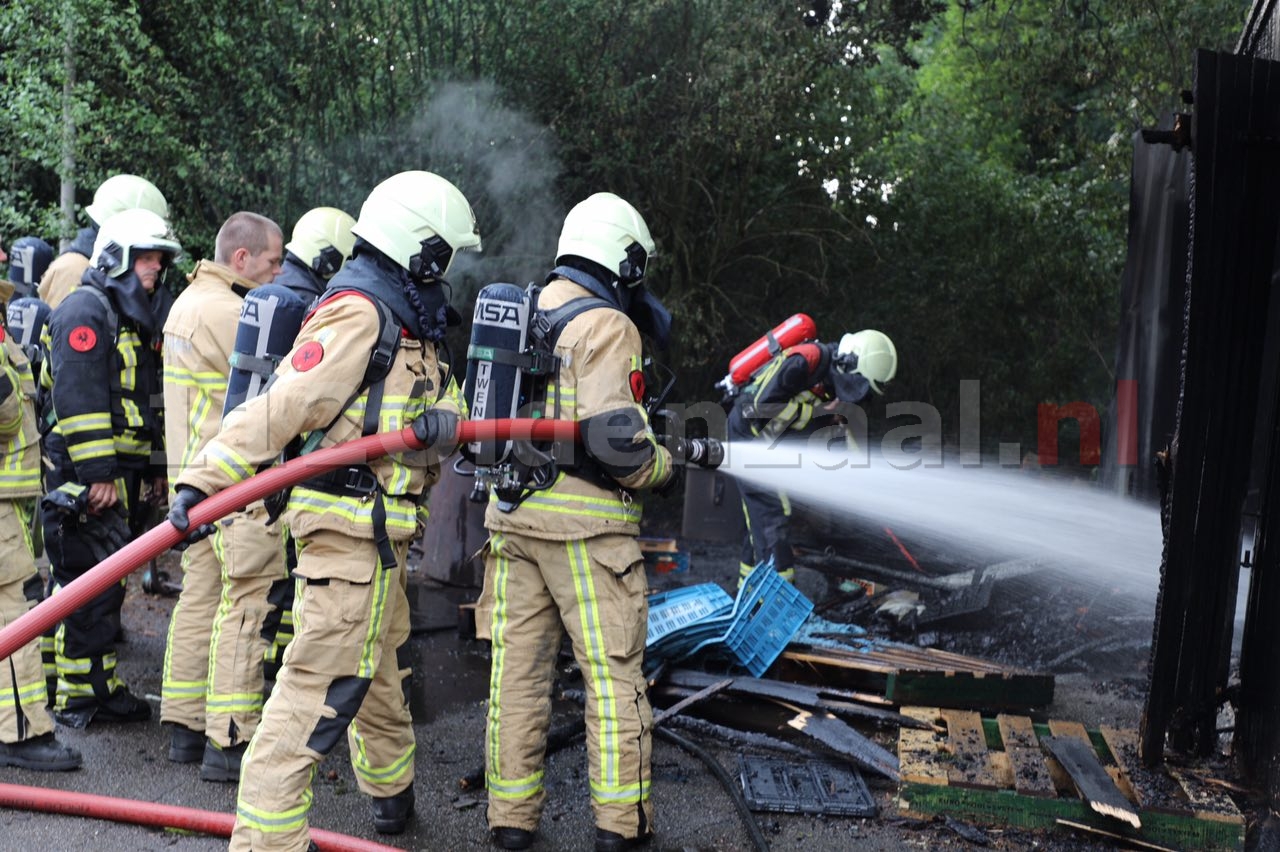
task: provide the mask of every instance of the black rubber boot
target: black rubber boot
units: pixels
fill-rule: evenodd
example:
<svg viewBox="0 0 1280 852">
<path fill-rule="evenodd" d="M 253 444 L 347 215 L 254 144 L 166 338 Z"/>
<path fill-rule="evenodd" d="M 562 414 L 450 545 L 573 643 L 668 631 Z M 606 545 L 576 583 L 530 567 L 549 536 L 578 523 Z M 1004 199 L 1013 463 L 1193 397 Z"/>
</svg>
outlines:
<svg viewBox="0 0 1280 852">
<path fill-rule="evenodd" d="M 635 848 L 646 843 L 653 838 L 651 833 L 637 837 L 625 837 L 617 833 L 600 828 L 596 829 L 595 852 L 620 852 Z"/>
<path fill-rule="evenodd" d="M 508 827 L 500 827 L 491 829 L 491 835 L 494 845 L 504 850 L 523 850 L 531 847 L 534 839 L 534 833 L 530 830 Z"/>
<path fill-rule="evenodd" d="M 171 734 L 168 755 L 168 761 L 185 764 L 196 763 L 200 761 L 204 753 L 206 741 L 204 733 L 195 731 L 183 725 L 173 724 L 171 728 Z"/>
<path fill-rule="evenodd" d="M 242 743 L 222 749 L 211 741 L 206 741 L 204 748 L 200 771 L 201 780 L 212 782 L 228 782 L 235 783 L 239 781 L 241 761 L 249 743 Z"/>
<path fill-rule="evenodd" d="M 0 743 L 0 766 L 13 766 L 36 771 L 65 771 L 79 768 L 82 764 L 82 757 L 79 751 L 58 741 L 52 732 L 37 737 L 13 743 Z"/>
<path fill-rule="evenodd" d="M 374 829 L 380 834 L 402 834 L 415 810 L 414 788 L 411 786 L 405 790 L 393 796 L 387 797 L 373 797 L 372 802 Z"/>
<path fill-rule="evenodd" d="M 99 704 L 97 712 L 93 716 L 94 721 L 107 722 L 140 722 L 149 720 L 151 716 L 151 708 L 148 702 L 131 694 L 127 688 L 121 688 L 111 695 L 106 701 Z"/>
</svg>

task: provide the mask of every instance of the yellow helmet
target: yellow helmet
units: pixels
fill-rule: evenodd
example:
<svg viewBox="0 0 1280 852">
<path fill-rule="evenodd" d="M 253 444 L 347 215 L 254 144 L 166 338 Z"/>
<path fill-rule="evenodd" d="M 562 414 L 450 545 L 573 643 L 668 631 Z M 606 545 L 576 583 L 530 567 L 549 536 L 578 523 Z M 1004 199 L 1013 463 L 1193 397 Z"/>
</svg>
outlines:
<svg viewBox="0 0 1280 852">
<path fill-rule="evenodd" d="M 847 374 L 855 373 L 865 378 L 875 393 L 884 394 L 882 385 L 892 380 L 896 374 L 898 359 L 895 346 L 889 337 L 880 331 L 867 329 L 855 333 L 843 335 L 837 347 L 835 367 L 840 372 Z"/>
<path fill-rule="evenodd" d="M 181 251 L 181 245 L 177 242 L 164 219 L 149 210 L 138 208 L 117 213 L 102 225 L 95 241 L 92 254 L 94 266 L 105 271 L 108 276 L 116 277 L 130 270 L 137 252 L 156 250 L 166 253 L 171 262 Z"/>
<path fill-rule="evenodd" d="M 294 225 L 291 239 L 285 247 L 323 279 L 329 279 L 340 269 L 351 254 L 355 239 L 351 229 L 356 220 L 344 211 L 333 207 L 317 207 L 303 214 Z"/>
<path fill-rule="evenodd" d="M 655 244 L 643 218 L 633 206 L 613 193 L 601 192 L 592 195 L 572 208 L 565 219 L 557 248 L 557 264 L 563 263 L 565 257 L 581 257 L 601 265 L 625 285 L 636 285 L 642 280 L 648 258 L 655 254 Z"/>
<path fill-rule="evenodd" d="M 86 207 L 86 212 L 96 225 L 102 226 L 106 221 L 119 212 L 132 209 L 146 209 L 167 221 L 169 217 L 169 208 L 163 195 L 156 186 L 144 178 L 130 174 L 116 174 L 105 181 L 96 189 L 93 202 Z"/>
<path fill-rule="evenodd" d="M 457 252 L 465 249 L 481 250 L 481 238 L 471 206 L 460 190 L 445 178 L 427 171 L 407 171 L 389 177 L 374 188 L 364 202 L 351 233 L 369 243 L 415 276 L 421 278 L 441 278 L 446 275 Z"/>
</svg>

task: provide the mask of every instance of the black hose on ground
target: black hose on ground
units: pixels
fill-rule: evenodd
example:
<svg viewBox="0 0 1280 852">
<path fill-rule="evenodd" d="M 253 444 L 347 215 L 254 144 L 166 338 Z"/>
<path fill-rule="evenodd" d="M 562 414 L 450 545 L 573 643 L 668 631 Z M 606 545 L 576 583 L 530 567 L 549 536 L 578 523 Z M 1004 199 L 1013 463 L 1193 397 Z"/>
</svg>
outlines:
<svg viewBox="0 0 1280 852">
<path fill-rule="evenodd" d="M 655 728 L 654 735 L 686 751 L 701 760 L 720 782 L 732 801 L 751 840 L 753 847 L 759 852 L 769 852 L 770 846 L 760 829 L 740 789 L 735 781 L 713 755 L 693 742 L 664 728 Z"/>
</svg>

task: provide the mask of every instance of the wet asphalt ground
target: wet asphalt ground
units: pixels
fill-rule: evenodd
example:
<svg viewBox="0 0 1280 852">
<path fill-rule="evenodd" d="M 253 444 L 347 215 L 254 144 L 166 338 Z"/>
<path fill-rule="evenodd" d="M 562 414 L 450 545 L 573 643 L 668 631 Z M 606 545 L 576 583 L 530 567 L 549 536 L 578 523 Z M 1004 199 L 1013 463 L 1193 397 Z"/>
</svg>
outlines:
<svg viewBox="0 0 1280 852">
<path fill-rule="evenodd" d="M 462 791 L 458 780 L 481 766 L 488 665 L 487 644 L 458 635 L 457 604 L 475 599 L 479 590 L 436 587 L 414 578 L 423 630 L 414 635 L 415 671 L 411 697 L 418 743 L 416 770 L 417 815 L 408 832 L 392 838 L 374 833 L 367 798 L 357 790 L 344 741 L 317 769 L 310 825 L 404 850 L 492 849 L 485 820 L 485 791 Z M 127 637 L 119 649 L 120 670 L 133 691 L 152 699 L 153 721 L 128 725 L 99 725 L 80 731 L 58 727 L 58 736 L 84 753 L 83 769 L 48 774 L 0 768 L 0 783 L 73 791 L 231 814 L 235 803 L 235 785 L 201 782 L 197 765 L 178 765 L 167 761 L 168 731 L 157 722 L 164 637 L 174 598 L 146 594 L 136 574 L 131 576 L 124 614 Z M 881 814 L 874 819 L 781 814 L 755 815 L 772 849 L 817 852 L 854 849 L 892 850 L 1000 848 L 1057 850 L 1107 848 L 1054 835 L 984 830 L 978 841 L 963 838 L 954 825 L 900 819 L 894 806 L 892 784 L 866 776 Z M 653 760 L 656 835 L 648 850 L 745 850 L 753 847 L 727 795 L 700 762 L 671 744 L 655 738 Z M 226 848 L 225 838 L 22 809 L 0 808 L 0 850 L 210 850 Z M 584 748 L 578 743 L 550 757 L 547 766 L 548 801 L 534 848 L 538 850 L 592 849 L 594 830 L 588 798 Z M 1136 724 L 1141 695 L 1100 690 L 1094 675 L 1059 677 L 1054 714 L 1089 724 Z M 715 581 L 732 592 L 736 565 L 731 549 L 695 551 L 690 573 L 652 579 L 655 587 Z M 826 581 L 814 572 L 801 570 L 797 585 L 814 600 L 826 592 Z M 699 739 L 729 773 L 737 775 L 736 750 Z M 567 701 L 557 702 L 557 724 L 582 712 Z M 895 731 L 873 734 L 880 744 L 894 752 Z M 168 556 L 165 565 L 177 581 L 180 573 Z"/>
</svg>

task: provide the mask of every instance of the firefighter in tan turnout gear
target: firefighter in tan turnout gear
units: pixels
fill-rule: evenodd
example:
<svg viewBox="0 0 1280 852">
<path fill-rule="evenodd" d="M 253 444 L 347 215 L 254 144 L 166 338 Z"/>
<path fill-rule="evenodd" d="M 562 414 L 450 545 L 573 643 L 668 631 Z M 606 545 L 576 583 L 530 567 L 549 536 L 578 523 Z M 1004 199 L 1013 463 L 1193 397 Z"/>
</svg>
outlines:
<svg viewBox="0 0 1280 852">
<path fill-rule="evenodd" d="M 655 439 L 642 404 L 641 331 L 664 345 L 670 329 L 670 315 L 642 285 L 645 266 L 655 247 L 645 222 L 631 205 L 612 193 L 597 193 L 574 207 L 565 219 L 554 268 L 538 297 L 538 311 L 552 311 L 575 299 L 594 298 L 599 304 L 567 320 L 553 349 L 560 360 L 558 376 L 547 390 L 546 408 L 580 424 L 585 451 L 561 470 L 553 485 L 508 501 L 493 493 L 485 517 L 490 536 L 481 608 L 488 613 L 492 652 L 490 700 L 485 746 L 489 825 L 494 843 L 504 849 L 530 847 L 545 801 L 544 758 L 557 650 L 566 631 L 585 680 L 588 768 L 598 850 L 622 849 L 645 839 L 654 831 L 650 792 L 651 711 L 641 670 L 647 624 L 647 580 L 637 541 L 642 506 L 633 492 L 663 486 L 673 474 L 671 453 Z"/>
<path fill-rule="evenodd" d="M 168 759 L 184 763 L 201 761 L 204 780 L 233 781 L 238 777 L 239 756 L 257 724 L 262 704 L 262 658 L 265 645 L 257 635 L 266 611 L 266 588 L 285 572 L 278 530 L 265 524 L 261 501 L 222 520 L 215 535 L 190 545 L 182 555 L 183 586 L 170 621 L 163 667 L 161 721 L 172 726 Z M 281 269 L 283 234 L 275 221 L 255 213 L 238 211 L 226 220 L 216 236 L 214 260 L 200 260 L 169 314 L 164 330 L 164 391 L 170 479 L 174 479 L 219 430 L 230 362 L 244 294 L 271 281 Z M 254 590 L 223 600 L 223 573 L 261 587 L 254 606 Z M 234 626 L 232 622 L 249 620 L 259 625 Z"/>
<path fill-rule="evenodd" d="M 83 273 L 89 268 L 94 244 L 101 226 L 117 213 L 133 209 L 146 209 L 167 221 L 169 217 L 168 204 L 161 191 L 145 178 L 129 174 L 117 174 L 100 184 L 95 193 L 93 201 L 84 209 L 91 224 L 80 230 L 68 248 L 50 263 L 39 280 L 38 297 L 54 310 L 75 289 L 80 286 Z"/>
<path fill-rule="evenodd" d="M 40 597 L 40 581 L 32 552 L 31 529 L 35 500 L 41 494 L 39 438 L 34 407 L 35 385 L 27 359 L 16 341 L 0 327 L 0 628 L 23 616 Z M 39 638 L 29 641 L 0 665 L 0 765 L 42 771 L 75 769 L 81 765 L 81 753 L 55 739 L 53 721 L 46 707 L 47 695 Z M 14 292 L 13 284 L 0 280 L 0 302 L 7 303 Z M 0 262 L 5 254 L 0 248 Z"/>
<path fill-rule="evenodd" d="M 305 436 L 302 451 L 355 439 L 363 434 L 411 427 L 429 449 L 377 459 L 304 482 L 292 489 L 283 518 L 298 543 L 296 632 L 243 762 L 231 850 L 306 849 L 311 779 L 316 766 L 346 733 L 358 786 L 372 797 L 375 830 L 402 833 L 412 815 L 415 744 L 407 698 L 409 618 L 405 566 L 408 545 L 422 524 L 425 492 L 439 475 L 439 460 L 454 450 L 461 398 L 435 347 L 458 316 L 448 307 L 445 277 L 456 252 L 481 245 L 470 203 L 450 182 L 430 172 L 412 171 L 394 175 L 375 187 L 360 209 L 353 257 L 333 279 L 266 391 L 228 413 L 218 434 L 180 475 L 169 519 L 181 530 L 189 529 L 188 510 L 206 496 L 250 477 L 258 466 L 276 458 L 295 438 Z M 390 339 L 389 359 L 380 357 Z"/>
</svg>

